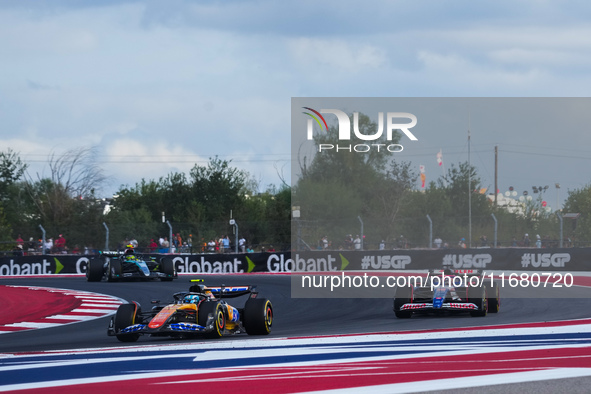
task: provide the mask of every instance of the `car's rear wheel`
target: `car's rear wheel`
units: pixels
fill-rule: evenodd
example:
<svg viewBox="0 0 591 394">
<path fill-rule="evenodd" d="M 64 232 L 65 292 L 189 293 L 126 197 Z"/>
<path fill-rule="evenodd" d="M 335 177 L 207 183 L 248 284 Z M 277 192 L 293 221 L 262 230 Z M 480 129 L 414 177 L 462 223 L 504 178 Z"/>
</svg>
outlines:
<svg viewBox="0 0 591 394">
<path fill-rule="evenodd" d="M 98 258 L 90 258 L 87 267 L 86 273 L 86 277 L 88 282 L 94 282 L 101 281 L 103 274 L 104 266 L 103 268 L 104 263 L 102 259 Z"/>
<path fill-rule="evenodd" d="M 476 317 L 481 317 L 486 316 L 488 305 L 487 307 L 486 288 L 484 287 L 469 287 L 468 290 L 468 302 L 475 304 L 478 308 L 478 310 L 473 310 L 470 312 L 471 316 Z"/>
<path fill-rule="evenodd" d="M 160 267 L 160 271 L 164 274 L 167 276 L 160 279 L 163 281 L 171 281 L 174 279 L 175 275 L 175 268 L 173 260 L 169 257 L 165 257 L 161 259 Z"/>
<path fill-rule="evenodd" d="M 226 323 L 224 310 L 222 305 L 220 302 L 206 301 L 201 303 L 199 307 L 198 314 L 198 324 L 204 327 L 207 327 L 207 323 L 210 315 L 214 317 L 213 328 L 211 331 L 206 332 L 206 336 L 210 338 L 218 338 L 222 337 L 225 329 Z"/>
<path fill-rule="evenodd" d="M 243 313 L 243 325 L 248 335 L 268 335 L 271 331 L 273 320 L 273 308 L 271 302 L 264 298 L 255 298 L 253 299 L 249 298 L 245 305 Z"/>
<path fill-rule="evenodd" d="M 119 306 L 114 319 L 114 326 L 115 334 L 126 328 L 135 324 L 136 318 L 140 312 L 138 304 L 124 304 Z M 140 334 L 134 333 L 127 333 L 125 334 L 117 334 L 116 336 L 119 341 L 124 342 L 134 342 L 138 340 Z"/>
<path fill-rule="evenodd" d="M 121 266 L 121 262 L 118 260 L 110 259 L 108 265 L 107 279 L 109 282 L 113 282 L 118 281 L 121 276 L 122 271 Z"/>
<path fill-rule="evenodd" d="M 495 285 L 495 286 L 491 287 L 487 287 L 486 291 L 486 295 L 488 304 L 488 312 L 491 313 L 498 313 L 500 308 L 500 292 L 499 287 Z"/>
<path fill-rule="evenodd" d="M 395 292 L 395 296 L 393 304 L 393 308 L 396 318 L 410 318 L 412 315 L 412 311 L 408 310 L 401 310 L 403 305 L 412 303 L 412 287 L 407 286 L 403 287 L 397 287 Z"/>
</svg>

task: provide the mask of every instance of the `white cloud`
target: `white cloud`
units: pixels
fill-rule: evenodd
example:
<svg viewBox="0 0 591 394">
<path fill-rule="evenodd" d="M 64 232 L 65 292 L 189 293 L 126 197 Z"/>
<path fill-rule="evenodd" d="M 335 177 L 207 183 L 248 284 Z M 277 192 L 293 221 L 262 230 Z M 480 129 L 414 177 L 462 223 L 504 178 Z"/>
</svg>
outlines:
<svg viewBox="0 0 591 394">
<path fill-rule="evenodd" d="M 289 41 L 289 46 L 292 52 L 293 60 L 311 68 L 320 67 L 339 72 L 343 71 L 348 72 L 357 72 L 363 70 L 381 67 L 387 64 L 387 59 L 382 49 L 372 45 L 360 44 L 342 39 L 328 39 L 298 38 Z"/>
<path fill-rule="evenodd" d="M 263 185 L 279 182 L 273 165 L 285 165 L 290 148 L 290 98 L 296 96 L 588 96 L 591 28 L 584 18 L 588 6 L 581 4 L 567 9 L 549 2 L 527 1 L 518 10 L 513 2 L 477 3 L 460 9 L 434 3 L 428 10 L 417 4 L 380 1 L 356 8 L 349 2 L 184 2 L 155 2 L 113 1 L 97 6 L 55 1 L 53 6 L 27 5 L 0 6 L 0 56 L 4 64 L 0 79 L 0 143 L 23 153 L 25 158 L 46 158 L 50 150 L 93 145 L 100 146 L 107 162 L 131 146 L 143 156 L 134 163 L 107 164 L 108 171 L 121 182 L 135 183 L 142 177 L 158 178 L 176 169 L 185 171 L 195 163 L 172 163 L 175 156 L 197 161 L 218 155 L 263 178 Z M 161 165 L 147 163 L 157 157 L 169 157 L 169 163 Z M 528 17 L 528 11 L 535 11 L 536 18 Z"/>
</svg>

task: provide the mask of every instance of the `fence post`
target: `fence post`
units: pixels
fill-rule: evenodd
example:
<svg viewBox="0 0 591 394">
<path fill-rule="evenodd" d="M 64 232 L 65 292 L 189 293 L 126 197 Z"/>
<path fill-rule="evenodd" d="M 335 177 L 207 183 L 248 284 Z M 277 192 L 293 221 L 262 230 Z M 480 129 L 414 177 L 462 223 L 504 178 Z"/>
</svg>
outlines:
<svg viewBox="0 0 591 394">
<path fill-rule="evenodd" d="M 238 253 L 238 234 L 239 230 L 238 225 L 234 219 L 231 219 L 229 222 L 230 225 L 234 225 L 235 227 L 236 232 L 235 237 L 235 253 Z"/>
<path fill-rule="evenodd" d="M 42 225 L 40 223 L 39 228 L 41 229 L 42 233 L 42 238 L 41 253 L 44 254 L 45 254 L 45 248 L 46 236 L 46 232 Z"/>
<path fill-rule="evenodd" d="M 106 232 L 105 249 L 105 251 L 109 251 L 109 229 L 106 223 L 104 221 L 103 223 L 104 228 L 105 226 Z"/>
<path fill-rule="evenodd" d="M 433 230 L 433 223 L 429 215 L 427 214 L 426 216 L 429 222 L 429 248 L 432 248 Z"/>
<path fill-rule="evenodd" d="M 560 223 L 560 232 L 559 247 L 562 248 L 563 248 L 563 218 L 557 210 L 556 215 L 558 216 Z"/>
<path fill-rule="evenodd" d="M 171 253 L 172 248 L 173 244 L 173 240 L 172 237 L 173 231 L 172 226 L 168 220 L 166 220 L 166 222 L 169 227 L 169 246 L 168 253 Z"/>
<path fill-rule="evenodd" d="M 361 250 L 364 250 L 364 225 L 362 220 L 360 216 L 358 216 L 358 219 L 361 224 Z"/>
<path fill-rule="evenodd" d="M 491 213 L 491 215 L 495 223 L 494 228 L 494 248 L 497 248 L 497 241 L 498 227 L 498 223 L 496 218 L 494 214 L 495 213 Z"/>
</svg>

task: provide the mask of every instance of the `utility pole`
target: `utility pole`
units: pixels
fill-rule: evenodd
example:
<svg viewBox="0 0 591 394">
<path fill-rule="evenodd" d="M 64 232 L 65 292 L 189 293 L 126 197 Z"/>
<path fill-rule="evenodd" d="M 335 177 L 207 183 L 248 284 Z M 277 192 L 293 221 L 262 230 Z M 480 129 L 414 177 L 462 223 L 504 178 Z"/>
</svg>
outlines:
<svg viewBox="0 0 591 394">
<path fill-rule="evenodd" d="M 494 189 L 495 187 L 494 194 L 494 204 L 495 208 L 497 207 L 497 203 L 498 185 L 498 146 L 495 146 L 494 152 L 495 156 L 495 165 L 494 184 Z"/>
<path fill-rule="evenodd" d="M 469 113 L 468 140 L 468 165 L 469 163 L 468 170 L 468 192 L 469 222 L 468 247 L 471 248 L 472 246 L 472 242 L 471 244 L 472 238 L 472 204 L 471 200 L 472 200 L 471 165 L 471 147 L 470 124 L 470 114 Z"/>
</svg>

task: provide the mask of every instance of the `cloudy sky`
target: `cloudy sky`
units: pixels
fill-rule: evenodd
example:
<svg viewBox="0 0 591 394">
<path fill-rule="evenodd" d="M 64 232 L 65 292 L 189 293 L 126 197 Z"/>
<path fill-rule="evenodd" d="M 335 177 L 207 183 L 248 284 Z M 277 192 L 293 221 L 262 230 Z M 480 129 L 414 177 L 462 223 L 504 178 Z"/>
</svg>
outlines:
<svg viewBox="0 0 591 394">
<path fill-rule="evenodd" d="M 36 1 L 4 0 L 0 2 L 0 148 L 17 150 L 34 172 L 43 173 L 48 155 L 83 146 L 96 146 L 111 183 L 104 187 L 103 194 L 110 195 L 122 184 L 133 184 L 143 178 L 154 179 L 174 171 L 186 171 L 216 155 L 250 172 L 262 185 L 280 184 L 280 173 L 290 182 L 290 98 L 296 97 L 589 97 L 591 54 L 591 3 L 584 1 L 365 1 L 200 1 L 178 0 L 156 1 Z M 590 131 L 570 129 L 568 139 L 559 134 L 522 131 L 520 135 L 472 129 L 475 159 L 485 186 L 492 183 L 492 150 L 497 145 L 508 167 L 500 175 L 500 186 L 531 190 L 531 185 L 562 184 L 562 193 L 591 182 Z M 425 135 L 417 163 L 435 167 L 435 154 L 442 148 L 448 164 L 466 160 L 465 129 L 440 140 Z M 428 175 L 435 177 L 436 166 Z"/>
</svg>

